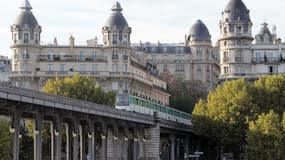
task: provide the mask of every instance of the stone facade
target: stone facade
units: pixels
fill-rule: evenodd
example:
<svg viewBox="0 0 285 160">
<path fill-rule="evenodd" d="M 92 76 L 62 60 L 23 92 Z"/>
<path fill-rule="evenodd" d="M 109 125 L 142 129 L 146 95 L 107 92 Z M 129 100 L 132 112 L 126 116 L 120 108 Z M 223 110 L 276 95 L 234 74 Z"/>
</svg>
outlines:
<svg viewBox="0 0 285 160">
<path fill-rule="evenodd" d="M 277 38 L 276 27 L 274 26 L 271 33 L 267 23 L 263 23 L 259 33 L 255 37 L 255 43 L 252 43 L 254 39 L 252 35 L 252 22 L 249 14 L 250 12 L 242 1 L 243 0 L 230 0 L 228 4 L 222 14 L 222 19 L 220 23 L 220 30 L 221 32 L 219 41 L 220 55 L 220 66 L 221 70 L 220 79 L 222 82 L 226 80 L 233 79 L 244 78 L 248 80 L 254 80 L 259 78 L 263 76 L 275 74 L 285 74 L 285 65 L 284 60 L 285 52 L 285 44 L 280 42 L 282 40 Z"/>
<path fill-rule="evenodd" d="M 102 29 L 104 40 L 104 44 L 97 44 L 97 39 L 87 41 L 87 46 L 79 46 L 75 44 L 75 38 L 70 36 L 69 41 L 69 45 L 58 45 L 56 38 L 53 44 L 49 45 L 40 45 L 42 27 L 38 23 L 35 17 L 31 11 L 32 8 L 29 1 L 25 0 L 21 7 L 21 11 L 15 22 L 11 27 L 12 36 L 12 43 L 11 48 L 13 52 L 12 59 L 12 70 L 11 81 L 14 85 L 26 88 L 31 88 L 36 90 L 40 90 L 48 79 L 58 77 L 66 77 L 71 76 L 77 73 L 83 76 L 88 76 L 93 78 L 107 90 L 111 90 L 115 91 L 119 94 L 131 94 L 149 99 L 150 97 L 156 102 L 161 104 L 168 105 L 169 101 L 169 95 L 166 91 L 166 83 L 158 78 L 158 73 L 153 65 L 140 62 L 136 57 L 135 52 L 132 48 L 130 40 L 131 30 L 122 14 L 122 9 L 119 3 L 115 2 L 111 10 L 111 15 Z"/>
</svg>

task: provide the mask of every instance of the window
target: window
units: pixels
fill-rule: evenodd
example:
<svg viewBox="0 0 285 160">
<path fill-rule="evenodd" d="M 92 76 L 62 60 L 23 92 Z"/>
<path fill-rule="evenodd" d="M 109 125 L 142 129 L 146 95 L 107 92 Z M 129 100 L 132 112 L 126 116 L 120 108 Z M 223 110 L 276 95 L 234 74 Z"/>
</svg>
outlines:
<svg viewBox="0 0 285 160">
<path fill-rule="evenodd" d="M 119 56 L 118 58 L 118 54 L 116 50 L 113 50 L 112 57 L 113 60 L 118 60 Z"/>
<path fill-rule="evenodd" d="M 268 66 L 268 69 L 269 73 L 278 73 L 278 66 Z"/>
<path fill-rule="evenodd" d="M 184 64 L 176 64 L 176 72 L 184 72 L 185 68 L 184 70 Z"/>
<path fill-rule="evenodd" d="M 22 53 L 22 58 L 25 59 L 29 59 L 30 58 L 28 49 L 25 49 L 23 55 Z"/>
<path fill-rule="evenodd" d="M 85 55 L 83 51 L 80 51 L 80 58 L 79 56 L 80 60 L 81 61 L 85 61 Z"/>
<path fill-rule="evenodd" d="M 196 56 L 197 54 L 197 60 L 202 60 L 202 52 L 197 52 Z"/>
<path fill-rule="evenodd" d="M 96 51 L 93 51 L 92 54 L 92 59 L 95 60 L 96 60 Z"/>
<path fill-rule="evenodd" d="M 224 27 L 223 30 L 224 34 L 227 34 L 227 27 Z"/>
<path fill-rule="evenodd" d="M 31 32 L 30 37 L 31 40 L 34 40 L 34 32 Z"/>
<path fill-rule="evenodd" d="M 238 62 L 239 63 L 244 61 L 244 59 L 241 52 L 240 52 L 236 54 L 235 58 L 235 62 Z"/>
<path fill-rule="evenodd" d="M 24 43 L 28 43 L 29 41 L 29 37 L 28 33 L 24 33 Z"/>
<path fill-rule="evenodd" d="M 237 33 L 241 33 L 242 31 L 242 27 L 241 26 L 237 26 Z"/>
<path fill-rule="evenodd" d="M 117 44 L 117 34 L 113 34 L 113 38 L 112 36 L 113 40 L 113 44 Z"/>
<path fill-rule="evenodd" d="M 47 54 L 48 58 L 47 56 L 48 60 L 53 60 L 53 53 L 52 52 L 48 52 L 48 56 Z"/>
<path fill-rule="evenodd" d="M 124 72 L 128 72 L 128 64 L 123 64 L 123 70 Z"/>
<path fill-rule="evenodd" d="M 28 65 L 27 64 L 23 64 L 23 71 L 26 72 L 28 71 Z"/>
<path fill-rule="evenodd" d="M 197 72 L 201 72 L 202 71 L 202 67 L 201 64 L 197 64 L 196 67 L 197 68 Z"/>
<path fill-rule="evenodd" d="M 92 64 L 92 72 L 94 75 L 97 71 L 97 64 Z"/>
<path fill-rule="evenodd" d="M 229 55 L 228 51 L 224 51 L 223 54 L 223 62 L 228 62 L 229 60 Z"/>
<path fill-rule="evenodd" d="M 228 67 L 224 67 L 223 70 L 224 68 L 223 72 L 224 70 L 224 74 L 228 74 L 229 72 Z"/>
<path fill-rule="evenodd" d="M 48 64 L 48 72 L 52 72 L 53 70 L 53 64 Z"/>
<path fill-rule="evenodd" d="M 65 72 L 65 64 L 60 64 L 60 70 L 61 72 Z"/>
<path fill-rule="evenodd" d="M 118 72 L 118 64 L 113 64 L 112 67 L 112 72 Z"/>
<path fill-rule="evenodd" d="M 86 64 L 80 64 L 80 73 L 83 74 L 85 73 Z"/>
</svg>

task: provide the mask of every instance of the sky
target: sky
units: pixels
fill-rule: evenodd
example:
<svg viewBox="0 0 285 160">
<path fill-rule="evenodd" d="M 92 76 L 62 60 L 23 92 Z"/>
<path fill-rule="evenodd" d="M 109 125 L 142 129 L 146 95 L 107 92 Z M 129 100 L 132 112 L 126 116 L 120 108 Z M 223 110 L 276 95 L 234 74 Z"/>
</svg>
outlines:
<svg viewBox="0 0 285 160">
<path fill-rule="evenodd" d="M 184 38 L 196 20 L 200 19 L 205 23 L 209 30 L 212 37 L 213 44 L 215 44 L 219 37 L 219 22 L 221 18 L 221 14 L 229 0 L 119 0 L 123 9 L 123 14 L 127 20 L 129 25 L 132 29 L 131 39 L 132 43 L 146 42 L 175 43 L 184 42 Z M 75 43 L 78 45 L 86 44 L 86 40 L 91 39 L 97 36 L 100 44 L 102 41 L 102 35 L 101 30 L 111 12 L 110 10 L 115 0 L 29 0 L 33 8 L 33 12 L 39 23 L 42 27 L 42 32 L 41 36 L 43 44 L 52 43 L 55 36 L 60 44 L 68 44 L 68 37 L 72 34 L 75 39 Z M 271 29 L 276 24 L 278 37 L 285 39 L 285 15 L 283 11 L 285 7 L 285 0 L 243 0 L 250 12 L 251 19 L 253 23 L 253 36 L 260 30 L 261 24 L 266 21 Z M 0 0 L 0 55 L 10 56 L 11 33 L 10 28 L 20 11 L 19 7 L 23 0 Z"/>
</svg>

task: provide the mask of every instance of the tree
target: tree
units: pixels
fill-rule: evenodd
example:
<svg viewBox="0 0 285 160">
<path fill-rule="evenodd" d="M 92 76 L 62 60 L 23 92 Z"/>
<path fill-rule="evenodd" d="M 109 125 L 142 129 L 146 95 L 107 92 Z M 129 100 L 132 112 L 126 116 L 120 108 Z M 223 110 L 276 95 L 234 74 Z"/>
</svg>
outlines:
<svg viewBox="0 0 285 160">
<path fill-rule="evenodd" d="M 217 143 L 222 145 L 226 152 L 233 152 L 236 159 L 240 153 L 240 147 L 245 144 L 245 135 L 247 128 L 248 120 L 253 119 L 256 115 L 256 105 L 252 103 L 252 96 L 249 94 L 250 84 L 243 79 L 239 80 L 225 82 L 224 86 L 218 86 L 214 92 L 209 93 L 207 101 L 202 101 L 196 104 L 195 108 L 193 112 L 193 120 L 195 127 L 195 132 L 201 135 L 206 135 L 212 139 L 216 140 L 216 144 Z M 205 123 L 202 126 L 201 123 Z"/>
<path fill-rule="evenodd" d="M 201 99 L 205 99 L 208 93 L 205 84 L 200 81 L 185 81 L 181 78 L 177 77 L 177 78 L 164 78 L 167 80 L 168 86 L 168 91 L 171 95 L 170 100 L 170 106 L 177 109 L 185 112 L 190 113 L 192 112 L 195 104 L 196 103 Z"/>
<path fill-rule="evenodd" d="M 64 78 L 60 78 L 52 79 L 48 80 L 46 84 L 43 88 L 43 91 L 46 93 L 54 94 L 72 98 L 88 101 L 100 104 L 111 106 L 115 107 L 115 96 L 116 96 L 115 92 L 111 91 L 109 91 L 105 92 L 99 84 L 97 83 L 92 79 L 88 77 L 82 77 L 77 74 L 75 74 L 72 78 L 68 77 Z"/>
<path fill-rule="evenodd" d="M 3 120 L 0 120 L 0 151 L 0 160 L 12 160 L 12 148 L 13 136 L 9 131 L 9 122 L 5 120 L 1 119 Z"/>
<path fill-rule="evenodd" d="M 273 109 L 268 114 L 262 113 L 262 114 L 258 116 L 258 119 L 254 121 L 250 121 L 249 125 L 249 129 L 247 132 L 247 147 L 246 145 L 247 155 L 249 160 L 281 160 L 283 156 L 284 158 L 284 153 L 282 141 L 283 137 L 282 132 L 282 127 L 280 119 L 278 114 L 274 113 Z"/>
<path fill-rule="evenodd" d="M 285 109 L 285 75 L 271 75 L 273 76 L 269 76 L 261 78 L 255 82 L 252 88 L 252 92 L 251 94 L 253 97 L 254 103 L 258 105 L 260 110 L 260 113 L 264 112 L 268 112 L 271 110 L 273 110 L 281 116 L 282 116 L 283 112 Z"/>
</svg>

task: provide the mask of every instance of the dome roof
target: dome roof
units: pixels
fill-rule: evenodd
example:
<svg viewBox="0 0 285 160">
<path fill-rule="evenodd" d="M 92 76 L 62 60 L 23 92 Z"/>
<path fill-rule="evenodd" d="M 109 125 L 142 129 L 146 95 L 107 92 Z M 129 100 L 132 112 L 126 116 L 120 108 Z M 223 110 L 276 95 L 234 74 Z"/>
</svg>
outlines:
<svg viewBox="0 0 285 160">
<path fill-rule="evenodd" d="M 211 41 L 211 36 L 208 29 L 204 23 L 200 20 L 197 20 L 195 24 L 194 24 L 190 30 L 188 37 L 188 40 L 195 41 Z"/>
<path fill-rule="evenodd" d="M 32 8 L 28 0 L 24 0 L 24 1 L 20 7 L 21 11 L 19 15 L 17 17 L 14 23 L 14 25 L 22 26 L 26 25 L 30 28 L 35 28 L 39 25 L 35 17 L 31 11 Z"/>
<path fill-rule="evenodd" d="M 125 27 L 129 27 L 127 22 L 122 13 L 121 13 L 123 9 L 122 8 L 119 2 L 115 2 L 113 5 L 112 9 L 111 10 L 112 12 L 107 21 L 105 25 L 106 26 L 110 28 L 115 27 L 118 29 L 124 29 Z"/>
<path fill-rule="evenodd" d="M 30 28 L 36 28 L 36 26 L 39 26 L 37 21 L 35 17 L 31 11 L 21 11 L 21 12 L 17 17 L 14 23 L 16 25 L 22 26 L 26 25 Z"/>
<path fill-rule="evenodd" d="M 263 22 L 262 27 L 259 33 L 257 34 L 264 35 L 266 34 L 271 35 L 271 33 L 268 27 L 268 24 L 267 23 L 264 23 Z"/>
<path fill-rule="evenodd" d="M 245 5 L 242 1 L 243 0 L 230 0 L 230 1 L 227 5 L 224 12 L 223 13 L 223 21 L 227 21 L 232 22 L 237 21 L 246 22 L 250 22 L 251 20 L 250 21 L 249 11 Z"/>
</svg>

